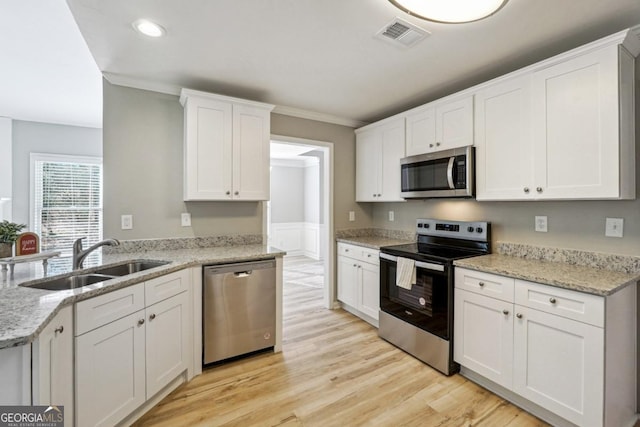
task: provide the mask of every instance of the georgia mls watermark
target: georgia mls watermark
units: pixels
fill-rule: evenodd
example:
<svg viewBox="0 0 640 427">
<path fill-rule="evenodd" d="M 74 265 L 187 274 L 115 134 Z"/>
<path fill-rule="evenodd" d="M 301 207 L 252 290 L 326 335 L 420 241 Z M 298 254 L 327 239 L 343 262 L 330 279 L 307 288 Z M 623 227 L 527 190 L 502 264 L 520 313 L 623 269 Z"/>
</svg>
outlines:
<svg viewBox="0 0 640 427">
<path fill-rule="evenodd" d="M 0 427 L 64 427 L 64 406 L 0 406 Z"/>
</svg>

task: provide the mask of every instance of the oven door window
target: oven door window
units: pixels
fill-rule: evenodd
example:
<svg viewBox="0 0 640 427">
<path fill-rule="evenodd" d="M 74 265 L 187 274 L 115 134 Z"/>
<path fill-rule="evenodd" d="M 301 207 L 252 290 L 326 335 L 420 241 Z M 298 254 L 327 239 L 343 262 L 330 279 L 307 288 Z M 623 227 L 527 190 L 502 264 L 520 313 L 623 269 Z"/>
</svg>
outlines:
<svg viewBox="0 0 640 427">
<path fill-rule="evenodd" d="M 451 306 L 450 302 L 451 296 L 447 270 L 441 272 L 423 268 L 416 268 L 416 282 L 409 291 L 395 285 L 396 269 L 396 263 L 381 259 L 381 298 L 380 302 L 382 310 L 439 337 L 446 339 L 450 339 L 450 312 Z"/>
</svg>

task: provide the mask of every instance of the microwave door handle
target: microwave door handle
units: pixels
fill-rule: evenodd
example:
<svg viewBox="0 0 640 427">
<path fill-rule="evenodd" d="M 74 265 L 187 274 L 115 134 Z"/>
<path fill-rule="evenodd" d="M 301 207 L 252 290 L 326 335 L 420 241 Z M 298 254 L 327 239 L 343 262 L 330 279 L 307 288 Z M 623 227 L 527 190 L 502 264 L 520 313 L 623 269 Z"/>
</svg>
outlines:
<svg viewBox="0 0 640 427">
<path fill-rule="evenodd" d="M 449 159 L 447 170 L 447 178 L 448 184 L 450 189 L 455 189 L 453 174 L 455 159 L 452 155 Z"/>
</svg>

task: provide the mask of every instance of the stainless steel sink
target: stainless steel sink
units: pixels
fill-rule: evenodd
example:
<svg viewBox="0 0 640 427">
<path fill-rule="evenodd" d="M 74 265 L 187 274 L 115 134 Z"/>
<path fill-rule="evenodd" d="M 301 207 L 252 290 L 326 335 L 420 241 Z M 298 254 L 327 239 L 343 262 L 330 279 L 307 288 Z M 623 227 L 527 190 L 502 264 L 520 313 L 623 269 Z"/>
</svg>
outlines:
<svg viewBox="0 0 640 427">
<path fill-rule="evenodd" d="M 101 274 L 113 276 L 122 276 L 135 273 L 168 264 L 170 262 L 162 261 L 143 260 L 141 261 L 133 261 L 118 265 L 101 268 L 95 270 L 95 274 Z"/>
<path fill-rule="evenodd" d="M 139 272 L 162 266 L 168 264 L 168 261 L 145 260 L 136 260 L 110 266 L 97 268 L 93 272 L 89 273 L 79 271 L 75 274 L 67 277 L 44 279 L 37 283 L 20 285 L 25 287 L 49 290 L 65 290 L 74 289 L 93 284 Z"/>
<path fill-rule="evenodd" d="M 65 290 L 74 289 L 93 284 L 112 279 L 115 277 L 113 276 L 98 274 L 82 274 L 73 276 L 60 278 L 54 278 L 35 284 L 25 285 L 25 287 L 35 288 L 49 290 Z"/>
</svg>

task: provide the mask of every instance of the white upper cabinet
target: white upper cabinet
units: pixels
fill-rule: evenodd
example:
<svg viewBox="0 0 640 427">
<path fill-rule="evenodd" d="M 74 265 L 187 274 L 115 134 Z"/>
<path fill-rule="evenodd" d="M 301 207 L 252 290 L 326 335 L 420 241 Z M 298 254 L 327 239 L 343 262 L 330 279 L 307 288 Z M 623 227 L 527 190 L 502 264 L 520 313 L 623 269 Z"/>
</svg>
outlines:
<svg viewBox="0 0 640 427">
<path fill-rule="evenodd" d="M 481 200 L 512 200 L 532 197 L 531 188 L 534 178 L 533 140 L 531 136 L 530 75 L 523 76 L 506 80 L 477 92 L 475 98 L 475 114 L 476 172 L 476 199 Z"/>
<path fill-rule="evenodd" d="M 638 41 L 631 38 L 624 40 L 626 31 L 555 57 L 491 82 L 478 88 L 475 97 L 475 124 L 477 200 L 631 199 L 635 198 L 634 60 L 634 56 L 621 43 L 630 44 L 635 55 L 638 51 Z"/>
<path fill-rule="evenodd" d="M 405 122 L 403 117 L 396 117 L 379 124 L 361 129 L 356 131 L 356 202 L 374 202 L 405 201 L 400 195 L 401 190 L 400 173 L 400 159 L 404 157 Z"/>
<path fill-rule="evenodd" d="M 270 115 L 273 105 L 265 104 L 183 89 L 181 93 L 180 101 L 185 108 L 184 121 L 184 200 L 269 200 L 269 159 Z"/>
<path fill-rule="evenodd" d="M 473 96 L 469 95 L 462 98 L 449 99 L 428 104 L 406 113 L 406 155 L 408 156 L 472 145 L 473 145 Z"/>
</svg>

